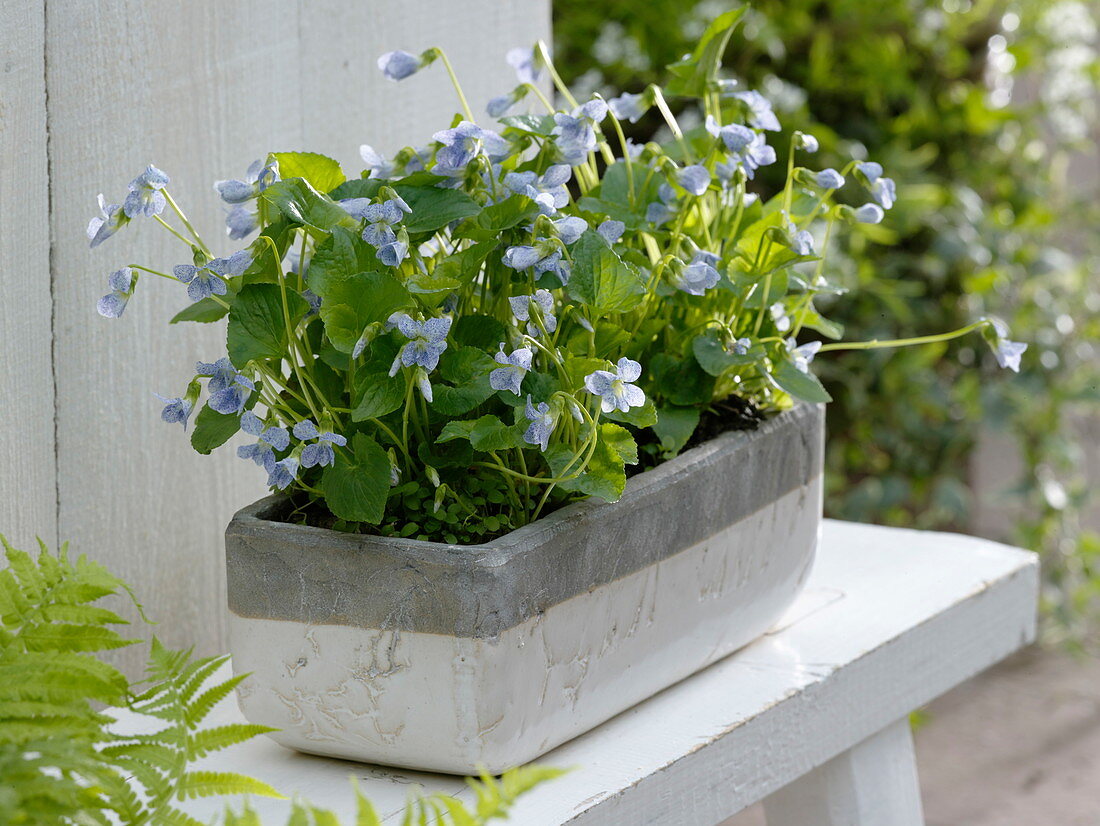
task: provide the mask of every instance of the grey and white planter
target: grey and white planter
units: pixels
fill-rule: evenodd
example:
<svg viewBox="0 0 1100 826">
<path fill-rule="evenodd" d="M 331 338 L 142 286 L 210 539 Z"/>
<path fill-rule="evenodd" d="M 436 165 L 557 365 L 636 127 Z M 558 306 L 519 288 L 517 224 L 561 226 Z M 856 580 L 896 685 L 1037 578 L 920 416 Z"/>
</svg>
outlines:
<svg viewBox="0 0 1100 826">
<path fill-rule="evenodd" d="M 631 479 L 619 503 L 578 502 L 496 540 L 471 547 L 348 534 L 274 521 L 282 500 L 267 498 L 237 513 L 226 532 L 231 649 L 235 671 L 252 673 L 237 690 L 241 710 L 250 721 L 280 728 L 271 737 L 289 748 L 324 755 L 447 773 L 496 772 L 527 762 L 753 641 L 774 624 L 805 582 L 816 549 L 821 525 L 824 408 L 807 405 L 779 414 L 753 432 L 729 432 Z"/>
</svg>

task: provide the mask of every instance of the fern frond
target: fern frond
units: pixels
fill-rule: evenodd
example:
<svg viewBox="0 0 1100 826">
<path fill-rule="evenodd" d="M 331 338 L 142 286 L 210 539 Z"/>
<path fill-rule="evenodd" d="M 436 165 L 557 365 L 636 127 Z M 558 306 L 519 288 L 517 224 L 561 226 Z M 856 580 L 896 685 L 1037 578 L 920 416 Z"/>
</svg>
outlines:
<svg viewBox="0 0 1100 826">
<path fill-rule="evenodd" d="M 96 657 L 95 653 L 136 643 L 115 630 L 126 623 L 118 614 L 94 603 L 108 595 L 133 592 L 105 568 L 83 556 L 72 562 L 65 547 L 55 555 L 43 546 L 36 560 L 0 538 L 9 565 L 0 571 L 0 779 L 0 824 L 70 824 L 74 826 L 202 826 L 196 819 L 172 807 L 172 800 L 214 794 L 278 794 L 268 785 L 241 775 L 186 771 L 190 755 L 210 754 L 270 729 L 259 726 L 230 726 L 199 731 L 199 724 L 218 700 L 228 695 L 239 680 L 211 688 L 195 697 L 225 658 L 191 660 L 189 651 L 170 650 L 154 638 L 144 683 L 133 687 L 121 672 Z M 122 737 L 109 730 L 115 718 L 95 710 L 94 703 L 128 706 L 134 712 L 168 723 L 152 733 Z"/>
<path fill-rule="evenodd" d="M 183 774 L 177 788 L 176 796 L 179 800 L 223 795 L 251 794 L 282 799 L 282 795 L 269 785 L 259 780 L 241 774 L 230 772 L 193 771 Z"/>
<path fill-rule="evenodd" d="M 51 622 L 103 625 L 129 625 L 130 623 L 113 611 L 96 605 L 65 603 L 58 602 L 44 607 L 42 611 L 43 617 Z"/>
<path fill-rule="evenodd" d="M 311 826 L 311 817 L 309 813 L 308 808 L 296 799 L 292 804 L 291 811 L 288 819 L 287 826 Z"/>
<path fill-rule="evenodd" d="M 164 810 L 160 810 L 156 826 L 198 826 L 205 826 L 207 825 L 189 815 L 179 810 L 167 806 Z"/>
<path fill-rule="evenodd" d="M 340 822 L 334 813 L 328 810 L 313 807 L 310 811 L 315 826 L 341 826 Z"/>
<path fill-rule="evenodd" d="M 17 581 L 20 591 L 28 604 L 43 603 L 47 584 L 44 576 L 30 555 L 26 552 L 6 545 L 5 549 L 9 568 Z M 44 559 L 51 559 L 50 554 L 41 554 Z"/>
<path fill-rule="evenodd" d="M 240 814 L 235 813 L 230 807 L 226 807 L 223 815 L 224 822 L 223 826 L 263 826 L 257 813 L 246 803 L 244 808 Z"/>
<path fill-rule="evenodd" d="M 213 709 L 219 702 L 227 697 L 241 681 L 249 675 L 241 674 L 235 676 L 204 691 L 186 706 L 185 719 L 188 725 L 193 726 L 198 725 Z"/>
<path fill-rule="evenodd" d="M 356 802 L 357 813 L 355 826 L 381 826 L 381 822 L 378 817 L 376 811 L 371 803 L 362 792 L 357 781 L 353 781 L 353 786 Z"/>
<path fill-rule="evenodd" d="M 175 770 L 180 762 L 178 754 L 175 750 L 156 744 L 145 742 L 131 742 L 106 746 L 99 751 L 103 756 L 117 765 L 132 762 L 144 764 L 166 773 Z"/>
<path fill-rule="evenodd" d="M 125 639 L 112 629 L 93 625 L 52 622 L 28 629 L 20 636 L 26 651 L 88 652 L 114 649 L 137 644 L 139 640 Z M 65 606 L 72 608 L 77 606 Z"/>
<path fill-rule="evenodd" d="M 124 701 L 128 686 L 125 676 L 114 667 L 92 657 L 68 652 L 40 652 L 32 651 L 12 652 L 0 651 L 0 700 L 44 700 L 54 702 L 67 702 L 85 698 L 91 701 L 114 704 Z"/>
<path fill-rule="evenodd" d="M 212 657 L 195 660 L 180 674 L 180 698 L 184 703 L 188 703 L 192 700 L 196 693 L 211 676 L 230 658 L 226 656 Z"/>
<path fill-rule="evenodd" d="M 186 750 L 188 758 L 193 760 L 272 731 L 278 731 L 275 728 L 256 724 L 231 724 L 198 731 L 187 738 Z"/>
<path fill-rule="evenodd" d="M 513 804 L 518 797 L 543 783 L 557 778 L 572 770 L 533 764 L 511 769 L 503 773 L 500 778 L 500 782 L 503 788 L 503 797 Z"/>
<path fill-rule="evenodd" d="M 478 826 L 479 821 L 460 801 L 455 798 L 447 796 L 441 796 L 437 798 L 446 807 L 452 826 Z"/>
</svg>

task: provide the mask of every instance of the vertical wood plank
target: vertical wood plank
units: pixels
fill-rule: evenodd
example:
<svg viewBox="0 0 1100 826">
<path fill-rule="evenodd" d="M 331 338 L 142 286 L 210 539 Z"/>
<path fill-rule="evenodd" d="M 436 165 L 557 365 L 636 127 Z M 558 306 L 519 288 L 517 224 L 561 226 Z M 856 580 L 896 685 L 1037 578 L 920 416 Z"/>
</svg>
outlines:
<svg viewBox="0 0 1100 826">
<path fill-rule="evenodd" d="M 212 360 L 224 354 L 224 324 L 167 326 L 169 317 L 188 303 L 182 287 L 146 275 L 121 320 L 100 319 L 93 308 L 110 271 L 128 263 L 163 269 L 189 260 L 188 250 L 149 220 L 140 219 L 91 252 L 82 233 L 101 188 L 112 202 L 121 202 L 127 182 L 152 161 L 173 177 L 170 189 L 218 255 L 237 249 L 223 236 L 221 207 L 210 186 L 215 179 L 236 176 L 265 152 L 306 148 L 339 157 L 351 174 L 361 168 L 357 148 L 365 141 L 386 149 L 428 139 L 458 108 L 439 65 L 399 86 L 383 80 L 374 62 L 380 53 L 397 47 L 415 51 L 436 44 L 447 49 L 479 110 L 490 97 L 515 85 L 503 57 L 509 47 L 549 35 L 549 3 L 487 0 L 451 4 L 435 0 L 338 4 L 332 0 L 252 0 L 229 4 L 200 0 L 179 4 L 149 4 L 131 0 L 98 0 L 47 6 L 47 78 L 50 104 L 58 411 L 59 532 L 133 582 L 150 615 L 164 622 L 155 632 L 170 644 L 216 653 L 226 646 L 222 531 L 234 511 L 264 493 L 262 472 L 233 456 L 233 443 L 207 458 L 193 454 L 180 427 L 162 424 L 153 392 L 181 394 L 197 359 Z M 117 660 L 136 669 L 143 652 L 123 650 Z"/>
<path fill-rule="evenodd" d="M 181 285 L 146 275 L 121 319 L 101 319 L 94 308 L 109 272 L 129 263 L 165 270 L 190 260 L 190 250 L 149 219 L 139 219 L 92 251 L 83 233 L 100 190 L 114 203 L 121 203 L 128 181 L 153 162 L 172 177 L 170 189 L 217 255 L 237 249 L 225 236 L 213 180 L 237 176 L 272 143 L 296 145 L 302 141 L 296 2 L 239 2 L 144 3 L 133 0 L 47 4 L 47 55 L 51 140 L 58 411 L 59 533 L 133 584 L 165 643 L 209 653 L 225 649 L 222 532 L 234 509 L 264 493 L 264 480 L 255 467 L 236 458 L 231 445 L 206 458 L 193 452 L 181 427 L 162 423 L 155 393 L 181 395 L 198 359 L 209 361 L 225 354 L 224 325 L 168 324 L 169 317 L 189 303 Z M 133 672 L 142 664 L 143 649 L 122 649 L 115 659 Z"/>
<path fill-rule="evenodd" d="M 4 216 L 0 242 L 0 349 L 4 356 L 0 379 L 0 531 L 18 547 L 31 549 L 37 535 L 52 546 L 56 541 L 56 497 L 54 451 L 54 393 L 51 363 L 51 298 L 50 294 L 46 98 L 44 51 L 44 7 L 41 1 L 1 0 L 0 5 L 0 157 L 0 216 Z"/>
</svg>

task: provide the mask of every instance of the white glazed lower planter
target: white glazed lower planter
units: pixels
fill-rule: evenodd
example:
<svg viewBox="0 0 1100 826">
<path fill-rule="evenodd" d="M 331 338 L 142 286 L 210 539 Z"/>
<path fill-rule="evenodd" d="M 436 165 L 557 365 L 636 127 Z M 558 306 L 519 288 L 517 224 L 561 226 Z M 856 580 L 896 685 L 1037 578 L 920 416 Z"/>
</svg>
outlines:
<svg viewBox="0 0 1100 826">
<path fill-rule="evenodd" d="M 482 546 L 459 546 L 341 533 L 274 521 L 284 500 L 267 498 L 237 513 L 226 533 L 231 648 L 235 672 L 252 672 L 237 690 L 241 709 L 248 720 L 277 727 L 276 742 L 301 751 L 430 771 L 471 773 L 482 767 L 494 772 L 529 761 L 751 642 L 771 626 L 799 592 L 811 565 L 820 530 L 824 409 L 802 405 L 766 421 L 757 431 L 726 433 L 630 480 L 619 503 L 580 502 Z"/>
</svg>

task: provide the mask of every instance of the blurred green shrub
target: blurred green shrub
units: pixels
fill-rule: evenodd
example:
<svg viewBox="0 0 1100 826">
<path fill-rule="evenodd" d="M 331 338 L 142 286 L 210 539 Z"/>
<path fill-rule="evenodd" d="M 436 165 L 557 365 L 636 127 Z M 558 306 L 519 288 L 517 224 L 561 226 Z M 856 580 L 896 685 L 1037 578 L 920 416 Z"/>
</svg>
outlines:
<svg viewBox="0 0 1100 826">
<path fill-rule="evenodd" d="M 1019 455 L 1020 477 L 993 494 L 995 514 L 1006 513 L 1000 535 L 1044 552 L 1048 576 L 1047 604 L 1059 632 L 1078 639 L 1100 605 L 1100 539 L 1082 530 L 1079 517 L 1086 493 L 1071 418 L 1100 397 L 1095 342 L 1100 341 L 1100 305 L 1093 245 L 1096 209 L 1075 199 L 1066 181 L 1078 174 L 1072 155 L 1090 129 L 1097 75 L 1095 10 L 1081 2 L 962 0 L 760 0 L 751 4 L 724 57 L 727 72 L 747 89 L 758 89 L 774 101 L 786 128 L 807 131 L 820 140 L 819 167 L 836 166 L 855 151 L 879 162 L 898 183 L 899 200 L 879 235 L 857 257 L 832 254 L 833 277 L 859 289 L 827 311 L 856 338 L 892 338 L 951 328 L 989 311 L 1005 315 L 1016 337 L 1032 343 L 1018 378 L 972 367 L 983 355 L 966 339 L 936 348 L 862 352 L 824 359 L 820 371 L 836 401 L 829 411 L 827 511 L 834 517 L 924 528 L 969 529 L 976 509 L 967 477 L 980 435 L 1001 432 Z M 662 78 L 665 66 L 690 50 L 709 19 L 736 4 L 681 0 L 554 0 L 556 60 L 580 91 L 635 90 Z M 633 125 L 635 140 L 645 140 L 662 128 L 652 116 Z M 779 164 L 758 180 L 766 196 L 781 187 Z M 685 128 L 697 114 L 680 110 Z"/>
</svg>

